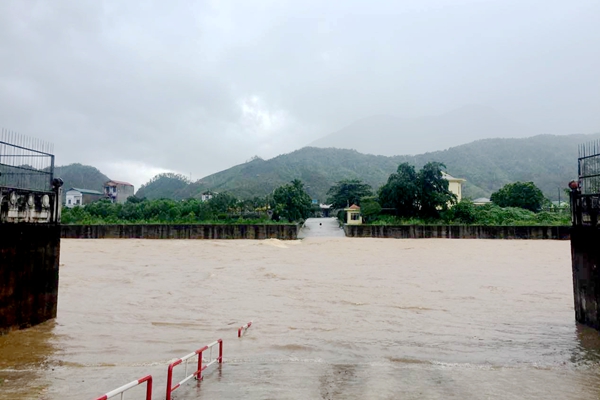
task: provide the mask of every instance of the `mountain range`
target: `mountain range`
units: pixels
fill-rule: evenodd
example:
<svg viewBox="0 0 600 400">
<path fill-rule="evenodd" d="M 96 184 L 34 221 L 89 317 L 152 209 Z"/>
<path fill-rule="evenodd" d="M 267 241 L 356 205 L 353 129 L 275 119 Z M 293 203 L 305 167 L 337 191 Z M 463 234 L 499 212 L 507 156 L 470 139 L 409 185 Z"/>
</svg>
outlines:
<svg viewBox="0 0 600 400">
<path fill-rule="evenodd" d="M 500 114 L 491 108 L 479 105 L 468 105 L 441 115 L 416 118 L 401 118 L 388 115 L 376 115 L 361 119 L 337 131 L 310 143 L 309 146 L 314 147 L 326 148 L 331 147 L 352 149 L 365 153 L 391 156 L 398 155 L 412 155 L 430 151 L 441 150 L 481 139 L 502 137 L 519 138 L 533 136 L 544 132 L 538 132 L 533 128 L 516 122 Z"/>
<path fill-rule="evenodd" d="M 385 183 L 389 175 L 394 172 L 400 163 L 409 162 L 418 168 L 430 161 L 438 161 L 445 164 L 450 175 L 468 180 L 463 187 L 463 196 L 472 198 L 487 197 L 505 184 L 517 181 L 532 181 L 551 199 L 556 199 L 570 180 L 577 177 L 577 153 L 579 144 L 600 138 L 600 134 L 590 135 L 540 135 L 528 138 L 510 139 L 484 139 L 440 151 L 430 152 L 412 156 L 377 156 L 346 149 L 308 147 L 267 160 L 258 158 L 211 175 L 192 183 L 187 182 L 184 177 L 168 174 L 158 176 L 138 190 L 137 196 L 151 198 L 167 197 L 177 199 L 199 196 L 203 191 L 209 190 L 217 192 L 227 191 L 241 198 L 267 195 L 277 187 L 294 179 L 302 179 L 310 196 L 323 202 L 327 198 L 326 193 L 333 183 L 343 179 L 361 179 L 376 189 Z"/>
</svg>

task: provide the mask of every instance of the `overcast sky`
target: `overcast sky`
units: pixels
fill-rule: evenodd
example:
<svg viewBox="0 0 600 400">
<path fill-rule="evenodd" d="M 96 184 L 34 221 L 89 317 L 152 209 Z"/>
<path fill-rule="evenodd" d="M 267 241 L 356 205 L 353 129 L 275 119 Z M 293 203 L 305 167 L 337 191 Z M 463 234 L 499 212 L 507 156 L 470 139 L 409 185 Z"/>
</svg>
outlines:
<svg viewBox="0 0 600 400">
<path fill-rule="evenodd" d="M 547 132 L 559 134 L 600 132 L 600 0 L 399 0 L 393 1 L 339 0 L 144 1 L 126 0 L 1 0 L 0 5 L 0 126 L 55 143 L 58 165 L 78 162 L 95 166 L 113 179 L 132 181 L 137 187 L 156 173 L 169 170 L 190 175 L 195 179 L 245 161 L 255 155 L 265 158 L 295 150 L 362 117 L 379 114 L 413 117 L 441 114 L 472 103 L 491 107 L 506 117 Z"/>
</svg>

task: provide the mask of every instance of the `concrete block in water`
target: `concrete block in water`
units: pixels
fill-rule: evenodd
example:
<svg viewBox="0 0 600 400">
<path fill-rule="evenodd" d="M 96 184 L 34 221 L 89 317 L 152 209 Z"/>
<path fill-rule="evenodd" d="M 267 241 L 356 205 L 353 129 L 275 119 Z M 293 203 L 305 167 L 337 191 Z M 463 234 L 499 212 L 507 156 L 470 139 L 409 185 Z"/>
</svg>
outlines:
<svg viewBox="0 0 600 400">
<path fill-rule="evenodd" d="M 10 223 L 0 225 L 0 334 L 16 329 L 26 328 L 56 317 L 58 291 L 60 241 L 60 226 L 56 224 L 47 224 Z"/>
</svg>

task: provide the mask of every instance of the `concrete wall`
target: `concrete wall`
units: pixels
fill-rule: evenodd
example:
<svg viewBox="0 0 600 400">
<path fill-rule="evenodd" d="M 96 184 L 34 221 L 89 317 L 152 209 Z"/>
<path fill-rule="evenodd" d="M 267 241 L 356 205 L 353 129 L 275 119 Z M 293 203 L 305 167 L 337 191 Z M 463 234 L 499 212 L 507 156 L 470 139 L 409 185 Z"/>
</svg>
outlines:
<svg viewBox="0 0 600 400">
<path fill-rule="evenodd" d="M 129 185 L 124 185 L 121 184 L 117 185 L 117 193 L 116 202 L 121 204 L 125 203 L 127 199 L 131 196 L 134 196 L 134 187 Z"/>
<path fill-rule="evenodd" d="M 569 240 L 570 226 L 461 226 L 439 225 L 416 225 L 394 226 L 372 225 L 345 225 L 344 228 L 346 236 L 351 237 L 403 238 L 447 238 L 470 239 L 548 239 Z"/>
<path fill-rule="evenodd" d="M 571 236 L 572 264 L 574 295 L 574 303 L 576 318 L 577 322 L 582 323 L 600 330 L 600 311 L 599 307 L 600 297 L 600 271 L 598 267 L 600 266 L 600 229 L 592 226 L 573 226 Z"/>
<path fill-rule="evenodd" d="M 28 327 L 45 321 L 56 316 L 57 307 L 60 242 L 60 226 L 56 224 L 44 224 L 8 223 L 0 225 L 0 334 L 15 329 Z"/>
<path fill-rule="evenodd" d="M 269 224 L 259 225 L 209 225 L 191 224 L 189 225 L 63 225 L 61 234 L 63 238 L 133 238 L 156 239 L 263 239 L 272 238 L 284 240 L 296 240 L 300 226 L 294 224 L 280 225 Z"/>
</svg>

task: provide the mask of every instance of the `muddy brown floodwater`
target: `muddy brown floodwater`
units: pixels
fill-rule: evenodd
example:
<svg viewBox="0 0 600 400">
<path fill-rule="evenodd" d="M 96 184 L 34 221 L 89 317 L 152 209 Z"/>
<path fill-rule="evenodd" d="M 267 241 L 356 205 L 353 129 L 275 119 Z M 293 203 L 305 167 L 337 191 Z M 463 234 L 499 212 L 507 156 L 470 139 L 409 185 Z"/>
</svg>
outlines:
<svg viewBox="0 0 600 400">
<path fill-rule="evenodd" d="M 191 381 L 175 392 L 175 399 L 468 399 L 546 399 L 597 399 L 600 395 L 600 340 L 597 332 L 577 325 L 574 320 L 569 241 L 429 240 L 310 238 L 301 241 L 89 240 L 62 240 L 58 318 L 40 326 L 0 337 L 0 399 L 91 399 L 143 375 L 152 374 L 155 380 L 155 399 L 164 398 L 167 363 L 221 337 L 224 341 L 225 362 L 221 368 L 210 368 L 201 384 Z M 250 320 L 255 322 L 242 339 L 237 339 L 237 327 Z M 144 398 L 139 390 L 127 394 L 127 399 Z"/>
</svg>

